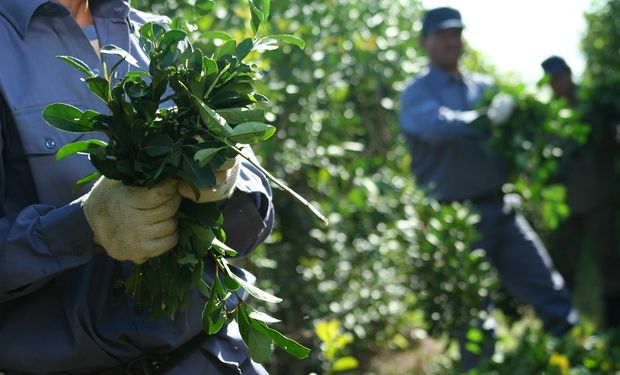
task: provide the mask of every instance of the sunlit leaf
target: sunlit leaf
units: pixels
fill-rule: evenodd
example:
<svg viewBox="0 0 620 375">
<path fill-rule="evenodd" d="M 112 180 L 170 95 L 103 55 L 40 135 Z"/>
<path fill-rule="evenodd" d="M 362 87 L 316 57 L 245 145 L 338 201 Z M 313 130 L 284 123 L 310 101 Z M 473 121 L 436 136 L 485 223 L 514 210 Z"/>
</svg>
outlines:
<svg viewBox="0 0 620 375">
<path fill-rule="evenodd" d="M 62 55 L 64 56 L 56 56 L 71 65 L 73 67 L 77 69 L 89 77 L 94 77 L 95 75 L 94 73 L 86 63 L 79 59 L 71 56 L 66 56 Z"/>
<path fill-rule="evenodd" d="M 305 42 L 300 38 L 296 36 L 287 34 L 281 34 L 279 35 L 270 35 L 266 38 L 269 38 L 277 40 L 285 43 L 294 45 L 302 49 L 305 47 Z"/>
<path fill-rule="evenodd" d="M 82 152 L 86 152 L 87 153 L 92 150 L 98 148 L 103 148 L 107 146 L 106 142 L 96 139 L 87 140 L 70 143 L 63 146 L 57 151 L 56 155 L 56 159 L 60 160 L 74 154 Z"/>
<path fill-rule="evenodd" d="M 121 57 L 125 61 L 131 65 L 135 67 L 139 67 L 138 61 L 128 52 L 119 47 L 115 45 L 110 44 L 104 46 L 100 48 L 100 53 L 105 54 L 115 55 Z"/>
<path fill-rule="evenodd" d="M 260 141 L 269 139 L 276 131 L 275 127 L 267 124 L 256 122 L 246 122 L 235 126 L 228 138 L 230 140 L 235 143 L 253 144 Z"/>
<path fill-rule="evenodd" d="M 82 121 L 83 112 L 79 109 L 69 104 L 55 103 L 44 108 L 43 113 L 44 119 L 51 125 L 57 128 L 68 132 L 81 133 L 92 131 L 92 122 Z"/>
</svg>

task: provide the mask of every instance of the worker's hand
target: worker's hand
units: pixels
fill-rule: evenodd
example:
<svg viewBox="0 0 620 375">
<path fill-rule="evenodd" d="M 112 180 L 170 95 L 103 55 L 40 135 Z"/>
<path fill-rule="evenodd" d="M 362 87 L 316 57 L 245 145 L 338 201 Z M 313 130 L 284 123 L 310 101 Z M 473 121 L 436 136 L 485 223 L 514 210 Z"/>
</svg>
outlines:
<svg viewBox="0 0 620 375">
<path fill-rule="evenodd" d="M 232 194 L 240 171 L 240 157 L 238 156 L 227 161 L 215 172 L 216 182 L 216 186 L 199 189 L 199 195 L 197 198 L 189 184 L 183 181 L 178 184 L 178 193 L 183 197 L 198 203 L 203 203 L 219 201 L 229 198 Z"/>
<path fill-rule="evenodd" d="M 504 125 L 509 119 L 514 111 L 516 104 L 515 99 L 511 95 L 504 93 L 500 93 L 495 95 L 492 100 L 488 110 L 487 115 L 492 124 L 496 126 Z"/>
<path fill-rule="evenodd" d="M 83 208 L 86 219 L 94 233 L 94 240 L 104 248 L 110 257 L 121 261 L 128 260 L 140 264 L 151 258 L 161 255 L 175 246 L 178 241 L 177 222 L 175 216 L 182 200 L 181 196 L 177 192 L 178 181 L 174 180 L 169 180 L 151 188 L 126 186 L 121 182 L 103 177 L 96 183 L 83 204 Z"/>
</svg>

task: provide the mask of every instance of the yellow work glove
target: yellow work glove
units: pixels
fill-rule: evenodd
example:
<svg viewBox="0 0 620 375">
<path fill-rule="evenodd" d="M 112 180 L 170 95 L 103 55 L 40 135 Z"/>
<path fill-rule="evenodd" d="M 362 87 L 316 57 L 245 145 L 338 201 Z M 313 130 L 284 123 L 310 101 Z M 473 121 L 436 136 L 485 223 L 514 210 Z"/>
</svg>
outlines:
<svg viewBox="0 0 620 375">
<path fill-rule="evenodd" d="M 140 264 L 151 258 L 161 255 L 175 246 L 178 241 L 177 222 L 175 216 L 182 199 L 177 192 L 178 181 L 174 180 L 169 180 L 151 188 L 126 186 L 121 182 L 103 177 L 96 183 L 83 204 L 83 209 L 86 219 L 94 233 L 94 241 L 102 246 L 110 257 L 121 261 L 128 260 Z"/>
<path fill-rule="evenodd" d="M 178 193 L 183 197 L 198 203 L 203 203 L 219 201 L 229 198 L 232 194 L 240 171 L 240 163 L 239 156 L 228 160 L 215 172 L 216 182 L 216 186 L 199 189 L 199 195 L 197 198 L 189 184 L 183 181 L 178 184 Z"/>
</svg>

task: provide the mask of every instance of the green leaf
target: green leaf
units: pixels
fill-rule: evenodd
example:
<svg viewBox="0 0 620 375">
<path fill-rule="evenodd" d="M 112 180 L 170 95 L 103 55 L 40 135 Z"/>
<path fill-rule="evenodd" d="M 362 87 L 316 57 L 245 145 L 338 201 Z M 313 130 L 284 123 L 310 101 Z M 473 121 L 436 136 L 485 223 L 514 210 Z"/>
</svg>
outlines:
<svg viewBox="0 0 620 375">
<path fill-rule="evenodd" d="M 476 328 L 472 328 L 467 331 L 466 336 L 467 340 L 471 342 L 478 343 L 482 342 L 483 338 L 483 334 L 481 330 Z"/>
<path fill-rule="evenodd" d="M 203 61 L 203 56 L 201 50 L 196 50 L 191 52 L 191 53 L 187 60 L 187 68 L 191 71 L 195 73 L 196 75 L 200 75 L 202 73 Z"/>
<path fill-rule="evenodd" d="M 481 352 L 480 346 L 478 344 L 470 342 L 467 342 L 465 345 L 466 350 L 474 354 L 480 354 Z"/>
<path fill-rule="evenodd" d="M 276 330 L 269 327 L 263 322 L 250 318 L 250 324 L 252 328 L 257 330 L 268 335 L 273 341 L 277 345 L 288 353 L 299 359 L 303 359 L 308 357 L 311 351 L 310 349 L 300 344 L 294 340 L 287 337 L 282 334 Z"/>
<path fill-rule="evenodd" d="M 118 162 L 116 159 L 112 159 L 103 157 L 98 157 L 95 155 L 91 155 L 91 162 L 95 167 L 99 171 L 105 176 L 111 179 L 122 180 L 125 176 L 119 171 L 118 166 Z"/>
<path fill-rule="evenodd" d="M 130 54 L 126 51 L 119 47 L 115 45 L 110 44 L 104 46 L 100 48 L 100 53 L 114 55 L 116 55 L 120 57 L 128 63 L 133 66 L 139 68 L 138 61 Z"/>
<path fill-rule="evenodd" d="M 254 144 L 259 141 L 269 139 L 276 131 L 275 127 L 270 125 L 258 122 L 246 122 L 235 126 L 232 132 L 227 138 L 234 143 Z"/>
<path fill-rule="evenodd" d="M 194 160 L 198 162 L 198 164 L 202 167 L 206 166 L 216 155 L 220 150 L 224 149 L 224 147 L 221 147 L 217 148 L 208 148 L 202 149 L 198 151 L 194 154 Z"/>
<path fill-rule="evenodd" d="M 109 103 L 111 99 L 110 96 L 109 83 L 106 79 L 102 77 L 96 76 L 96 77 L 87 78 L 85 81 L 92 92 L 106 103 Z"/>
<path fill-rule="evenodd" d="M 266 38 L 271 38 L 285 43 L 294 45 L 302 49 L 305 47 L 305 42 L 300 38 L 296 36 L 287 34 L 281 34 L 277 35 L 271 35 Z"/>
<path fill-rule="evenodd" d="M 164 33 L 162 37 L 160 42 L 162 46 L 162 48 L 166 48 L 170 46 L 178 43 L 183 40 L 187 37 L 187 33 L 181 30 L 177 29 L 173 29 Z"/>
<path fill-rule="evenodd" d="M 265 363 L 269 361 L 273 352 L 273 342 L 271 338 L 263 332 L 256 330 L 251 327 L 248 333 L 248 341 L 247 343 L 250 355 L 253 360 L 260 363 Z"/>
<path fill-rule="evenodd" d="M 212 0 L 205 0 L 196 5 L 198 8 L 207 12 L 209 12 L 214 8 L 215 4 L 216 3 Z"/>
<path fill-rule="evenodd" d="M 270 13 L 270 0 L 263 0 L 263 10 L 262 8 L 263 14 L 263 21 L 265 22 L 269 19 Z"/>
<path fill-rule="evenodd" d="M 225 269 L 229 276 L 239 283 L 241 287 L 251 295 L 256 298 L 263 301 L 271 303 L 278 303 L 282 301 L 282 299 L 271 294 L 255 286 L 244 280 L 232 272 L 223 258 L 222 263 L 225 267 Z"/>
<path fill-rule="evenodd" d="M 70 143 L 63 146 L 57 151 L 56 155 L 56 159 L 60 160 L 69 156 L 77 153 L 84 152 L 88 153 L 94 149 L 103 148 L 107 147 L 107 143 L 103 141 L 96 139 L 87 140 Z"/>
<path fill-rule="evenodd" d="M 346 356 L 341 358 L 340 358 L 333 363 L 332 367 L 332 371 L 337 372 L 347 371 L 352 370 L 357 368 L 359 364 L 358 363 L 357 359 L 351 356 Z"/>
<path fill-rule="evenodd" d="M 250 7 L 251 17 L 251 25 L 254 36 L 255 35 L 257 34 L 261 23 L 264 21 L 264 15 L 256 6 L 253 0 L 248 0 L 248 3 Z"/>
<path fill-rule="evenodd" d="M 239 289 L 240 289 L 240 287 L 239 283 L 238 283 L 227 274 L 225 274 L 223 282 L 225 287 L 229 290 L 231 291 L 235 291 Z"/>
<path fill-rule="evenodd" d="M 218 290 L 222 288 L 216 272 L 213 284 L 210 289 L 210 293 L 208 301 L 204 308 L 202 316 L 203 324 L 203 329 L 210 335 L 217 333 L 222 327 L 224 323 L 224 319 L 222 319 L 222 310 L 218 303 L 219 299 Z"/>
<path fill-rule="evenodd" d="M 43 117 L 51 126 L 68 132 L 81 133 L 91 132 L 93 124 L 88 121 L 84 121 L 83 117 L 84 113 L 79 109 L 71 105 L 62 103 L 55 103 L 47 106 L 43 111 Z"/>
<path fill-rule="evenodd" d="M 193 160 L 185 155 L 183 155 L 183 170 L 191 183 L 198 188 L 202 188 L 212 186 L 214 186 L 216 182 L 215 176 L 211 169 L 207 167 L 201 167 Z"/>
<path fill-rule="evenodd" d="M 232 39 L 227 41 L 220 46 L 216 49 L 215 55 L 218 59 L 225 55 L 232 55 L 235 53 L 237 44 L 236 45 L 236 40 Z"/>
<path fill-rule="evenodd" d="M 76 182 L 72 188 L 72 193 L 76 193 L 77 192 L 87 184 L 101 177 L 103 175 L 98 171 L 96 171 L 80 179 Z"/>
<path fill-rule="evenodd" d="M 193 96 L 194 103 L 198 107 L 201 118 L 208 130 L 212 132 L 218 136 L 227 136 L 233 133 L 233 129 L 229 126 L 225 119 L 204 103 L 197 98 Z"/>
<path fill-rule="evenodd" d="M 281 321 L 281 320 L 275 318 L 265 313 L 254 310 L 249 315 L 250 318 L 261 321 L 267 323 L 277 323 Z"/>
<path fill-rule="evenodd" d="M 148 155 L 152 157 L 160 156 L 167 154 L 171 152 L 174 146 L 174 142 L 170 136 L 162 134 L 160 134 L 151 139 L 144 148 L 144 152 Z"/>
<path fill-rule="evenodd" d="M 239 61 L 242 61 L 249 53 L 253 48 L 253 43 L 252 39 L 248 38 L 245 38 L 236 48 L 235 55 Z"/>
<path fill-rule="evenodd" d="M 165 32 L 165 28 L 159 24 L 157 23 L 147 23 L 141 27 L 140 31 L 140 35 L 148 40 L 154 42 L 157 38 L 158 40 L 159 36 Z"/>
<path fill-rule="evenodd" d="M 212 241 L 211 245 L 219 250 L 225 256 L 231 256 L 233 257 L 237 255 L 237 251 L 231 248 L 223 242 L 216 238 L 215 237 Z"/>
<path fill-rule="evenodd" d="M 228 123 L 233 125 L 242 123 L 247 122 L 260 122 L 264 121 L 265 111 L 261 109 L 257 109 L 247 110 L 244 108 L 226 108 L 224 109 L 217 109 L 216 112 L 222 116 Z"/>
<path fill-rule="evenodd" d="M 205 56 L 203 59 L 203 68 L 205 72 L 205 75 L 208 77 L 212 75 L 217 75 L 219 71 L 216 61 L 212 59 Z"/>
<path fill-rule="evenodd" d="M 210 296 L 211 292 L 211 288 L 205 281 L 201 279 L 198 284 L 198 290 L 200 293 L 202 295 L 207 298 Z"/>
<path fill-rule="evenodd" d="M 249 332 L 251 328 L 249 319 L 247 311 L 244 303 L 240 303 L 237 308 L 237 321 L 239 326 L 239 330 L 242 337 L 243 341 L 247 344 L 249 340 Z"/>
<path fill-rule="evenodd" d="M 210 228 L 199 225 L 192 225 L 191 228 L 193 236 L 191 238 L 191 242 L 194 250 L 197 256 L 202 257 L 206 256 L 207 252 L 211 247 L 215 236 L 213 232 Z"/>
<path fill-rule="evenodd" d="M 139 70 L 134 70 L 136 71 L 130 71 L 125 74 L 125 75 L 128 79 L 142 77 L 150 77 L 150 75 L 148 72 Z"/>
<path fill-rule="evenodd" d="M 207 39 L 217 39 L 227 41 L 232 40 L 233 38 L 229 33 L 222 31 L 208 31 L 201 33 L 201 37 Z"/>
<path fill-rule="evenodd" d="M 83 73 L 89 77 L 94 77 L 95 75 L 94 73 L 86 63 L 81 60 L 71 56 L 60 55 L 62 56 L 57 56 L 57 57 Z"/>
</svg>

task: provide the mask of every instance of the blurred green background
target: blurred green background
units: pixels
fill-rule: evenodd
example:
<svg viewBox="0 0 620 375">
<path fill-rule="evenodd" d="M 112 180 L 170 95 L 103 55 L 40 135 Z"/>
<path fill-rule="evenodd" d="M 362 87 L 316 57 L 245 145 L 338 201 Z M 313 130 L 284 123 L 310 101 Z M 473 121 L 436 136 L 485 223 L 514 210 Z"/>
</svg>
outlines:
<svg viewBox="0 0 620 375">
<path fill-rule="evenodd" d="M 275 190 L 276 226 L 267 243 L 242 264 L 257 276 L 259 284 L 285 300 L 280 305 L 264 307 L 283 321 L 278 329 L 314 349 L 311 358 L 300 362 L 277 350 L 267 367 L 272 374 L 441 374 L 457 372 L 453 364 L 457 352 L 453 342 L 455 330 L 478 313 L 479 301 L 489 295 L 500 295 L 493 272 L 481 254 L 467 249 L 477 236 L 471 225 L 477 218 L 465 205 L 439 206 L 414 186 L 409 170 L 410 157 L 398 131 L 399 95 L 407 83 L 428 63 L 416 41 L 424 8 L 418 0 L 276 0 L 271 3 L 270 34 L 295 34 L 307 42 L 304 50 L 290 46 L 255 57 L 264 74 L 260 91 L 269 97 L 267 120 L 278 128 L 275 138 L 254 149 L 265 167 L 315 204 L 329 217 L 330 225 L 326 227 L 283 192 Z M 620 367 L 620 357 L 608 337 L 592 332 L 599 319 L 597 271 L 587 255 L 583 256 L 576 299 L 586 325 L 561 342 L 545 337 L 531 313 L 511 301 L 505 302 L 507 314 L 498 313 L 501 324 L 497 361 L 482 373 L 513 374 L 587 374 L 612 373 Z M 587 16 L 587 31 L 582 46 L 588 60 L 582 83 L 588 88 L 590 105 L 599 122 L 620 118 L 620 1 L 608 0 L 595 3 Z M 181 18 L 199 26 L 195 37 L 200 40 L 199 31 L 225 30 L 238 40 L 249 34 L 250 13 L 246 1 L 217 1 L 214 11 L 204 12 L 189 1 L 134 0 L 131 5 L 139 9 Z M 466 68 L 496 75 L 494 66 L 477 51 L 469 49 L 464 64 Z M 542 210 L 537 204 L 529 212 Z M 519 85 L 511 78 L 511 88 Z M 205 50 L 212 44 L 204 40 Z"/>
</svg>

